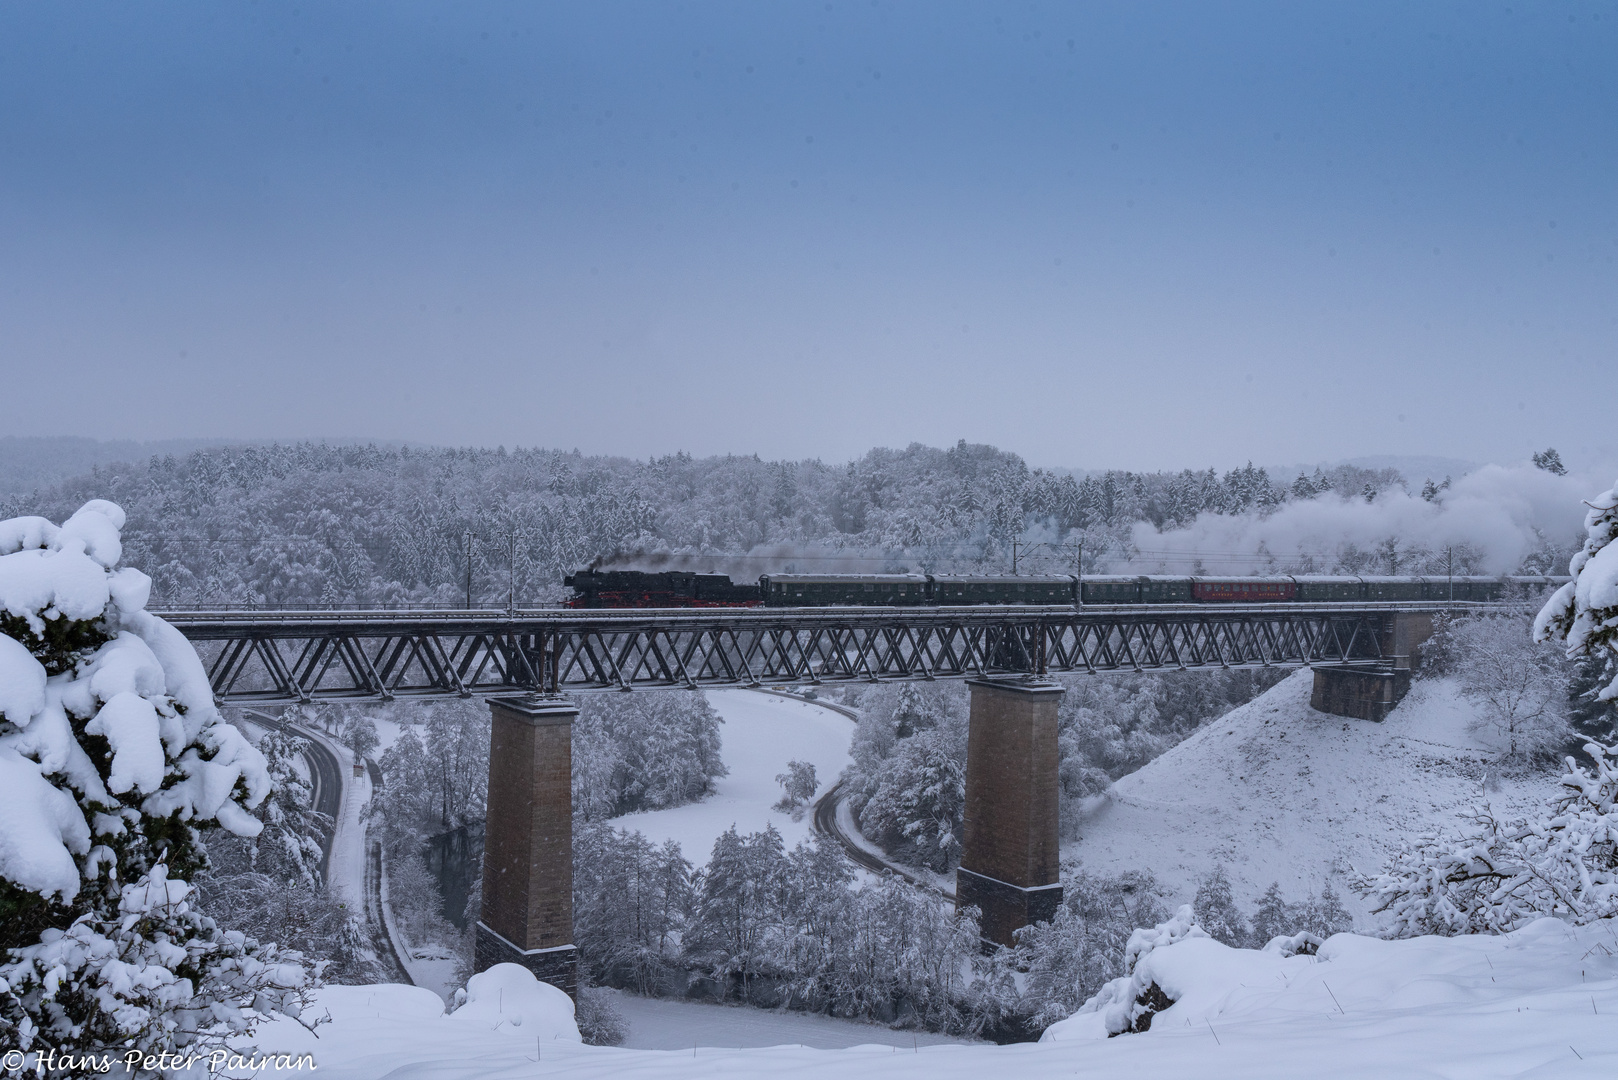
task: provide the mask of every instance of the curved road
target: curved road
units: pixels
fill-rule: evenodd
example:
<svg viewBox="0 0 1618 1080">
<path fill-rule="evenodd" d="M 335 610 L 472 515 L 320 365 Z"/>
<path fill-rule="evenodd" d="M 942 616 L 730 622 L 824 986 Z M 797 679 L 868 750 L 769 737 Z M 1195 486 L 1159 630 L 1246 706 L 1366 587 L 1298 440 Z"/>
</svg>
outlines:
<svg viewBox="0 0 1618 1080">
<path fill-rule="evenodd" d="M 815 831 L 837 840 L 842 846 L 846 855 L 857 864 L 876 873 L 889 872 L 890 867 L 880 859 L 860 846 L 840 828 L 837 819 L 837 811 L 842 798 L 843 780 L 838 780 L 814 803 L 813 824 Z"/>
<path fill-rule="evenodd" d="M 844 798 L 844 781 L 838 779 L 813 805 L 812 826 L 815 831 L 838 841 L 847 856 L 859 866 L 875 873 L 893 873 L 921 887 L 938 892 L 947 900 L 954 902 L 956 898 L 952 890 L 941 888 L 937 881 L 901 864 L 884 859 L 860 844 L 843 826 L 839 819 L 838 810 Z M 857 722 L 860 716 L 856 710 L 842 705 L 805 698 L 800 695 L 759 687 L 758 692 L 816 705 L 839 713 Z"/>
<path fill-rule="evenodd" d="M 943 887 L 935 880 L 910 867 L 881 857 L 859 844 L 845 829 L 839 818 L 839 809 L 844 800 L 843 781 L 839 780 L 813 805 L 813 826 L 816 831 L 837 840 L 851 860 L 860 866 L 875 873 L 890 873 L 901 877 L 920 887 L 937 892 L 952 904 L 957 898 L 952 890 Z M 861 836 L 869 844 L 875 846 L 873 842 Z"/>
<path fill-rule="evenodd" d="M 328 817 L 332 825 L 323 838 L 319 868 L 322 880 L 331 885 L 331 859 L 342 815 L 345 769 L 330 747 L 314 732 L 256 709 L 241 709 L 253 724 L 284 732 L 302 739 L 306 743 L 305 757 L 310 769 L 313 808 Z M 361 908 L 375 955 L 385 967 L 391 966 L 390 978 L 408 983 L 412 981 L 383 915 L 380 888 L 381 869 L 379 844 L 372 842 L 360 855 L 363 874 Z M 368 775 L 375 791 L 382 787 L 382 775 L 376 763 L 366 760 Z M 362 824 L 357 833 L 358 843 L 366 843 Z"/>
<path fill-rule="evenodd" d="M 335 754 L 319 740 L 292 724 L 259 710 L 242 708 L 243 715 L 250 716 L 257 725 L 274 729 L 301 739 L 305 744 L 304 756 L 309 766 L 312 788 L 312 808 L 326 816 L 333 827 L 325 831 L 319 868 L 322 880 L 328 880 L 332 847 L 335 837 L 335 824 L 340 815 L 343 790 L 343 769 Z"/>
</svg>

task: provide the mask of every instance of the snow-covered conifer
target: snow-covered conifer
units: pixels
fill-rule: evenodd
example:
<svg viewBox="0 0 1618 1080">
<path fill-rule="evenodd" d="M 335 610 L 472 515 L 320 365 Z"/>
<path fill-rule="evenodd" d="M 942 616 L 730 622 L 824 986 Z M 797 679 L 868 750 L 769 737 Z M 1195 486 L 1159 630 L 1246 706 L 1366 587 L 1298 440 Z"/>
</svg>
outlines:
<svg viewBox="0 0 1618 1080">
<path fill-rule="evenodd" d="M 1589 502 L 1585 520 L 1586 538 L 1581 548 L 1571 558 L 1568 571 L 1573 580 L 1561 587 L 1542 608 L 1534 623 L 1534 639 L 1544 641 L 1554 637 L 1564 642 L 1568 656 L 1604 655 L 1611 680 L 1597 695 L 1598 700 L 1618 699 L 1618 544 L 1612 543 L 1618 536 L 1618 483 Z"/>
<path fill-rule="evenodd" d="M 1550 472 L 1555 475 L 1565 475 L 1567 470 L 1561 459 L 1557 450 L 1553 448 L 1548 448 L 1544 451 L 1532 454 L 1533 464 L 1538 468 Z"/>
<path fill-rule="evenodd" d="M 0 956 L 0 1042 L 25 1051 L 40 1046 L 87 1052 L 118 1044 L 158 1051 L 205 1043 L 251 1030 L 256 1017 L 279 1012 L 297 1016 L 310 975 L 298 958 L 221 929 L 193 909 L 186 877 L 207 865 L 197 828 L 214 823 L 245 837 L 257 836 L 263 825 L 252 812 L 271 792 L 265 757 L 219 716 L 201 662 L 188 642 L 168 624 L 144 610 L 152 582 L 136 569 L 119 567 L 124 512 L 112 503 L 94 499 L 59 527 L 38 516 L 0 521 Z"/>
<path fill-rule="evenodd" d="M 1294 933 L 1297 929 L 1294 908 L 1283 898 L 1278 881 L 1273 883 L 1258 900 L 1252 916 L 1252 941 L 1261 947 L 1276 937 Z"/>
<path fill-rule="evenodd" d="M 313 889 L 320 884 L 319 864 L 323 849 L 323 840 L 333 825 L 330 818 L 312 809 L 312 784 L 298 771 L 297 762 L 307 746 L 306 739 L 280 731 L 271 731 L 260 740 L 257 747 L 264 755 L 273 791 L 254 811 L 264 828 L 255 838 L 244 838 L 228 832 L 209 840 L 208 850 L 216 872 L 258 873 L 278 881 L 291 881 Z"/>
<path fill-rule="evenodd" d="M 1198 926 L 1213 938 L 1233 947 L 1240 947 L 1246 945 L 1249 935 L 1248 927 L 1235 900 L 1232 886 L 1222 863 L 1200 881 L 1192 906 Z"/>
<path fill-rule="evenodd" d="M 898 857 L 941 872 L 950 870 L 959 858 L 964 819 L 965 795 L 964 755 L 954 732 L 934 727 L 900 741 L 898 750 L 884 765 L 876 790 L 858 813 L 861 826 Z"/>
<path fill-rule="evenodd" d="M 1353 926 L 1353 917 L 1343 905 L 1339 896 L 1327 880 L 1317 895 L 1309 899 L 1302 905 L 1301 918 L 1294 930 L 1301 929 L 1325 939 L 1335 934 L 1350 931 Z"/>
</svg>

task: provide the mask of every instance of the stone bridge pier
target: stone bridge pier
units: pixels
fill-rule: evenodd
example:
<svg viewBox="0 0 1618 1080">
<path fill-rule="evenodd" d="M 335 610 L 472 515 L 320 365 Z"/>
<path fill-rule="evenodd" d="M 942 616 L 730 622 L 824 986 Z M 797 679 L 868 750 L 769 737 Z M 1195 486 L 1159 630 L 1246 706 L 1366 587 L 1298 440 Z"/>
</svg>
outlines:
<svg viewBox="0 0 1618 1080">
<path fill-rule="evenodd" d="M 1061 902 L 1058 791 L 1057 709 L 1064 688 L 1048 680 L 969 680 L 971 696 L 962 857 L 956 876 L 957 909 L 975 906 L 981 910 L 981 933 L 985 942 L 1012 946 L 1015 931 L 1034 922 L 1050 920 Z"/>
<path fill-rule="evenodd" d="M 572 885 L 571 732 L 579 708 L 566 698 L 535 695 L 489 698 L 492 716 L 484 864 L 480 913 L 475 929 L 475 968 L 478 972 L 505 961 L 519 964 L 576 998 L 577 964 L 573 933 Z"/>
<path fill-rule="evenodd" d="M 1321 712 L 1376 722 L 1382 722 L 1408 692 L 1413 672 L 1419 667 L 1421 646 L 1434 635 L 1436 613 L 1429 611 L 1394 611 L 1382 616 L 1377 632 L 1380 662 L 1315 665 L 1311 707 Z"/>
</svg>

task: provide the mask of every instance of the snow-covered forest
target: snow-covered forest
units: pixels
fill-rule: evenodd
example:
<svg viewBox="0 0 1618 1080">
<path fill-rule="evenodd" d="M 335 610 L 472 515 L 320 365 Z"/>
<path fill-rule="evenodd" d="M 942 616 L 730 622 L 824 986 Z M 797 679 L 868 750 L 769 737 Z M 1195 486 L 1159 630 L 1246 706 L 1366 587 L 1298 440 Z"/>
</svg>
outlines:
<svg viewBox="0 0 1618 1080">
<path fill-rule="evenodd" d="M 64 517 L 89 497 L 108 497 L 126 509 L 128 556 L 154 579 L 154 604 L 368 605 L 466 602 L 483 605 L 554 602 L 563 575 L 598 558 L 648 565 L 674 558 L 748 579 L 769 571 L 1005 571 L 1019 540 L 1023 572 L 1173 571 L 1410 573 L 1539 572 L 1564 562 L 1577 524 L 1573 481 L 1547 468 L 1489 469 L 1453 480 L 1344 466 L 1288 477 L 1252 467 L 1154 472 L 1104 471 L 1085 474 L 1031 468 L 1013 452 L 962 442 L 951 448 L 875 449 L 847 464 L 676 454 L 643 461 L 547 450 L 459 449 L 312 444 L 229 446 L 100 467 L 91 473 L 0 502 L 0 517 L 27 512 Z"/>
<path fill-rule="evenodd" d="M 367 983 L 386 976 L 359 912 L 344 908 L 318 868 L 333 823 L 315 811 L 300 737 L 270 728 L 252 743 L 217 719 L 194 651 L 145 608 L 150 580 L 122 564 L 121 508 L 92 500 L 59 528 L 41 517 L 10 519 L 0 531 L 0 584 L 6 609 L 0 764 L 10 761 L 4 898 L 23 934 L 9 945 L 3 1019 L 17 1038 L 132 1038 L 207 1048 L 246 1034 L 269 1012 L 295 1019 L 320 981 Z M 1092 1013 L 1135 1032 L 1142 1017 L 1175 1007 L 1175 994 L 1140 984 L 1149 950 L 1209 937 L 1229 948 L 1312 953 L 1354 922 L 1332 885 L 1238 889 L 1218 863 L 1198 879 L 1191 904 L 1171 913 L 1171 891 L 1148 870 L 1106 872 L 1069 862 L 1057 917 L 1022 934 L 1015 948 L 983 951 L 975 922 L 932 889 L 892 876 L 866 877 L 825 837 L 788 849 L 775 829 L 727 831 L 705 852 L 614 827 L 614 818 L 702 801 L 726 774 L 723 721 L 701 691 L 585 696 L 574 734 L 575 933 L 585 982 L 803 1010 L 997 1040 L 1028 1039 Z M 1548 912 L 1577 925 L 1612 917 L 1618 898 L 1610 852 L 1615 831 L 1613 751 L 1598 741 L 1585 747 L 1587 765 L 1562 755 L 1586 736 L 1612 738 L 1613 499 L 1610 491 L 1591 502 L 1574 578 L 1538 614 L 1504 609 L 1442 622 L 1422 678 L 1459 686 L 1501 767 L 1555 789 L 1539 811 L 1513 817 L 1493 808 L 1487 782 L 1460 830 L 1416 836 L 1379 867 L 1357 867 L 1352 884 L 1394 935 L 1514 933 Z M 392 874 L 391 910 L 406 946 L 471 972 L 464 917 L 476 908 L 476 885 L 456 909 L 429 857 L 430 842 L 482 821 L 488 771 L 488 711 L 479 702 L 458 701 L 389 706 L 321 706 L 285 714 L 379 760 L 384 779 L 369 814 Z M 947 874 L 958 860 L 965 767 L 966 693 L 960 684 L 847 686 L 836 692 L 856 716 L 844 786 L 858 825 L 900 863 Z M 1063 827 L 1073 833 L 1088 799 L 1210 731 L 1210 722 L 1259 702 L 1281 675 L 1241 670 L 1072 679 L 1058 716 Z M 50 964 L 124 1010 L 78 1028 Z M 616 1037 L 612 1011 L 586 992 L 577 1023 L 596 1042 Z M 790 810 L 817 790 L 804 769 L 778 776 Z M 181 966 L 152 941 L 185 940 L 196 959 Z M 148 980 L 125 986 L 116 965 L 134 965 Z M 1566 640 L 1565 658 L 1532 638 Z M 194 970 L 202 980 L 182 988 L 177 972 Z"/>
</svg>

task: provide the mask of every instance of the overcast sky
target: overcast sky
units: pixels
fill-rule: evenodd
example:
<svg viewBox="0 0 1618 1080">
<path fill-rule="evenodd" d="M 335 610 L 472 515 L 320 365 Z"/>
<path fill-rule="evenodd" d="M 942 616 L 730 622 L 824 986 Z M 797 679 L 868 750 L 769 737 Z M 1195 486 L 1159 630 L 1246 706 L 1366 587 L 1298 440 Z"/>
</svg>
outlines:
<svg viewBox="0 0 1618 1080">
<path fill-rule="evenodd" d="M 877 445 L 990 441 L 1043 465 L 1139 467 L 1310 461 L 1392 452 L 1509 461 L 1552 443 L 1575 465 L 1618 457 L 1611 415 L 1618 363 L 1618 9 L 1614 3 L 1304 4 L 853 3 L 304 3 L 7 4 L 0 8 L 0 400 L 6 433 L 117 436 L 374 437 L 427 442 L 553 446 L 643 456 L 678 450 L 842 459 Z"/>
</svg>

